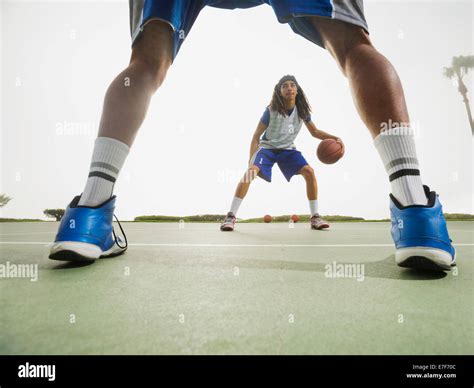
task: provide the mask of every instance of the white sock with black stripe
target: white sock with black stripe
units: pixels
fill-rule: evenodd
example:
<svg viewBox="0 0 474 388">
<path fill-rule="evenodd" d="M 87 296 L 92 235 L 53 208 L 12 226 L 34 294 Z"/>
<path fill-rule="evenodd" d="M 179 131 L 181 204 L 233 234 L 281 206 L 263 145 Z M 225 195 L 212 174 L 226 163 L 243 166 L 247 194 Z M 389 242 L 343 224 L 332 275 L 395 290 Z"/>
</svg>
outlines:
<svg viewBox="0 0 474 388">
<path fill-rule="evenodd" d="M 243 198 L 234 197 L 232 201 L 231 208 L 230 207 L 230 212 L 231 212 L 236 216 L 238 210 L 243 200 Z"/>
<path fill-rule="evenodd" d="M 388 174 L 391 185 L 392 193 L 395 197 L 403 206 L 418 205 L 427 205 L 427 199 L 423 187 L 416 152 L 416 148 L 412 131 L 408 128 L 391 128 L 380 133 L 374 140 L 374 144 L 378 151 Z"/>
<path fill-rule="evenodd" d="M 317 214 L 318 214 L 318 201 L 316 200 L 309 200 L 309 204 L 311 217 Z"/>
<path fill-rule="evenodd" d="M 99 205 L 111 197 L 113 192 L 113 187 L 121 169 L 130 150 L 129 146 L 115 139 L 106 137 L 98 137 L 95 141 L 94 149 L 91 162 L 89 175 L 87 181 L 86 186 L 82 194 L 78 205 L 83 206 L 95 206 Z"/>
</svg>

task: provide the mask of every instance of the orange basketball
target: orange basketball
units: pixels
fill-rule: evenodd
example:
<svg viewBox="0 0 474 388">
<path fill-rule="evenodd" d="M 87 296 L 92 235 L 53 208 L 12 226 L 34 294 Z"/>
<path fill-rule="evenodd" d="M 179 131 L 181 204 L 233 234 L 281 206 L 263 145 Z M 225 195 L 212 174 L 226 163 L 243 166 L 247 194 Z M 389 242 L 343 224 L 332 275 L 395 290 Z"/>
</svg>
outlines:
<svg viewBox="0 0 474 388">
<path fill-rule="evenodd" d="M 328 164 L 332 164 L 336 162 L 343 156 L 344 152 L 343 146 L 335 140 L 331 139 L 324 139 L 319 145 L 317 151 L 317 156 L 319 160 L 323 163 Z"/>
<path fill-rule="evenodd" d="M 265 223 L 270 223 L 272 220 L 273 219 L 272 216 L 267 214 L 268 215 L 265 215 L 263 219 Z"/>
<path fill-rule="evenodd" d="M 295 223 L 299 221 L 299 216 L 295 214 L 294 214 L 291 216 L 291 220 Z"/>
</svg>

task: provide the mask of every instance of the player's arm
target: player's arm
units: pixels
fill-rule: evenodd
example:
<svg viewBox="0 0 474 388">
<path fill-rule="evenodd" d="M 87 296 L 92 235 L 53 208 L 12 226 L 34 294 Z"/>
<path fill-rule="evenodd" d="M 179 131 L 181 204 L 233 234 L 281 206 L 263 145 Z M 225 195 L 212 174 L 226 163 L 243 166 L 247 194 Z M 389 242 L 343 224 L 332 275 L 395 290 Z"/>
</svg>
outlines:
<svg viewBox="0 0 474 388">
<path fill-rule="evenodd" d="M 332 139 L 337 141 L 339 138 L 323 131 L 317 128 L 313 121 L 308 121 L 310 122 L 305 122 L 305 124 L 309 131 L 312 136 L 318 139 L 323 140 L 328 139 Z"/>
<path fill-rule="evenodd" d="M 249 160 L 250 162 L 250 160 L 257 149 L 259 144 L 260 138 L 265 130 L 265 129 L 269 126 L 261 121 L 259 121 L 259 123 L 253 135 L 251 142 Z"/>
<path fill-rule="evenodd" d="M 305 124 L 309 131 L 312 136 L 318 139 L 322 140 L 331 139 L 335 140 L 342 145 L 344 151 L 344 145 L 342 141 L 339 137 L 332 135 L 317 128 L 313 121 L 311 120 L 307 122 L 305 122 Z"/>
</svg>

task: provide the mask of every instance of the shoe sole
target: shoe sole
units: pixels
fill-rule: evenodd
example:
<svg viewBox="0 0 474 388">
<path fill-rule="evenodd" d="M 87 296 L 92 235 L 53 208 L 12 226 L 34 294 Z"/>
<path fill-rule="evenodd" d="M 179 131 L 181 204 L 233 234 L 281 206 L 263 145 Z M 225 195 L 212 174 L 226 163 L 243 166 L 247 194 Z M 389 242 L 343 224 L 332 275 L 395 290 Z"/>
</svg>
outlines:
<svg viewBox="0 0 474 388">
<path fill-rule="evenodd" d="M 70 241 L 62 241 L 53 244 L 50 251 L 49 258 L 53 260 L 77 262 L 93 262 L 99 258 L 112 257 L 117 256 L 125 252 L 126 248 L 125 249 L 118 247 L 115 243 L 108 251 L 102 251 L 97 245 L 80 242 Z"/>
<path fill-rule="evenodd" d="M 221 231 L 233 231 L 234 229 L 234 227 L 226 226 L 228 227 L 221 227 Z"/>
<path fill-rule="evenodd" d="M 397 250 L 395 256 L 396 262 L 399 267 L 427 270 L 440 271 L 450 271 L 452 267 L 456 265 L 454 256 L 454 260 L 449 253 L 440 249 L 421 247 L 412 247 L 408 248 L 402 248 Z"/>
<path fill-rule="evenodd" d="M 315 227 L 311 226 L 311 229 L 316 230 L 320 230 L 329 228 L 329 225 L 324 225 L 320 227 L 318 228 L 319 227 Z"/>
</svg>

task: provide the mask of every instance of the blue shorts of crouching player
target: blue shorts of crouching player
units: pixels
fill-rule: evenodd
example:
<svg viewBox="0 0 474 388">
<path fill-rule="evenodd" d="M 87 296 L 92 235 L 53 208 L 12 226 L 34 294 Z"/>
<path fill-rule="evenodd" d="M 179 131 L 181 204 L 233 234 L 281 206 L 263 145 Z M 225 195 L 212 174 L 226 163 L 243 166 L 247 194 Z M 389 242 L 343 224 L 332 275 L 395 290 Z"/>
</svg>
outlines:
<svg viewBox="0 0 474 388">
<path fill-rule="evenodd" d="M 293 175 L 297 175 L 301 169 L 308 164 L 301 152 L 295 149 L 274 149 L 262 148 L 257 151 L 249 163 L 256 166 L 260 169 L 258 176 L 271 183 L 272 169 L 273 166 L 276 162 L 288 182 L 289 182 Z"/>
</svg>

